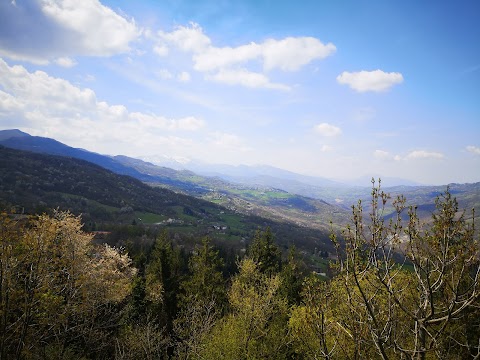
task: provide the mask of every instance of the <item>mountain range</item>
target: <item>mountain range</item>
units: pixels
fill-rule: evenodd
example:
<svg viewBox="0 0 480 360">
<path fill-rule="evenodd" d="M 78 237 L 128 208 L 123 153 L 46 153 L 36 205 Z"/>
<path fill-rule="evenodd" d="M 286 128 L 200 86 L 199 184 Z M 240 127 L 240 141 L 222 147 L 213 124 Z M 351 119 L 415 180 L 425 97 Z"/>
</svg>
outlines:
<svg viewBox="0 0 480 360">
<path fill-rule="evenodd" d="M 0 131 L 0 145 L 12 148 L 46 154 L 65 156 L 88 161 L 120 175 L 127 175 L 155 187 L 161 187 L 212 202 L 246 215 L 254 215 L 301 226 L 325 230 L 329 230 L 332 222 L 337 228 L 343 227 L 349 220 L 350 207 L 361 199 L 367 211 L 371 188 L 370 180 L 364 179 L 366 186 L 354 186 L 327 179 L 302 175 L 269 166 L 249 166 L 213 165 L 200 162 L 166 160 L 174 163 L 176 169 L 157 165 L 165 162 L 163 157 L 150 158 L 151 162 L 125 156 L 108 156 L 68 146 L 53 139 L 33 136 L 16 129 Z M 399 179 L 382 178 L 382 184 L 390 185 L 383 189 L 395 196 L 399 194 L 405 195 L 409 203 L 425 210 L 425 217 L 432 208 L 436 196 L 446 190 L 447 186 L 396 185 Z M 450 184 L 449 189 L 454 192 L 462 206 L 467 208 L 478 207 L 480 203 L 480 183 L 473 184 Z"/>
</svg>

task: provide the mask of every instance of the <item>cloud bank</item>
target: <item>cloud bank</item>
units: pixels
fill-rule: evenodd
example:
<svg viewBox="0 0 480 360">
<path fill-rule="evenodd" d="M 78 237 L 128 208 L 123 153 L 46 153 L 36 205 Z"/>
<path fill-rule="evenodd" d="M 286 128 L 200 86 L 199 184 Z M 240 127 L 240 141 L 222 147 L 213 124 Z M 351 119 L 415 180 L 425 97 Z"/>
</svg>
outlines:
<svg viewBox="0 0 480 360">
<path fill-rule="evenodd" d="M 108 56 L 128 52 L 130 48 L 130 43 L 138 38 L 142 32 L 132 19 L 127 19 L 102 4 L 97 0 L 26 0 L 17 2 L 5 1 L 0 2 L 0 55 L 16 60 L 28 61 L 39 64 L 46 64 L 54 60 L 62 66 L 71 66 L 75 63 L 68 57 L 81 56 Z"/>
<path fill-rule="evenodd" d="M 41 135 L 53 137 L 59 139 L 66 139 L 76 142 L 80 140 L 85 147 L 97 148 L 98 142 L 107 141 L 153 147 L 166 142 L 170 144 L 174 141 L 180 144 L 184 144 L 189 141 L 172 135 L 168 135 L 167 132 L 195 132 L 206 126 L 205 121 L 192 115 L 174 119 L 152 113 L 132 112 L 122 105 L 111 105 L 103 101 L 98 100 L 94 91 L 87 88 L 82 89 L 63 79 L 53 77 L 42 71 L 29 72 L 22 65 L 10 66 L 0 58 L 0 118 L 3 122 L 14 121 L 15 125 L 26 129 L 41 129 Z"/>
<path fill-rule="evenodd" d="M 371 71 L 349 72 L 345 71 L 336 78 L 338 83 L 343 85 L 347 85 L 354 90 L 361 93 L 370 91 L 375 92 L 381 92 L 386 91 L 395 85 L 403 82 L 403 77 L 401 73 L 395 72 L 387 73 L 381 70 L 374 70 L 376 71 Z"/>
<path fill-rule="evenodd" d="M 152 35 L 155 39 L 154 52 L 160 56 L 168 56 L 171 51 L 177 50 L 191 54 L 194 70 L 206 74 L 205 79 L 232 85 L 240 85 L 253 88 L 259 87 L 283 90 L 290 88 L 285 85 L 272 83 L 266 74 L 248 70 L 246 66 L 252 62 L 259 63 L 265 73 L 274 70 L 287 71 L 296 71 L 315 60 L 323 59 L 335 53 L 336 48 L 332 43 L 324 44 L 314 37 L 288 37 L 280 40 L 268 39 L 260 43 L 253 42 L 235 47 L 218 47 L 213 45 L 211 39 L 204 33 L 202 28 L 197 23 L 192 23 L 188 26 L 179 26 L 171 32 L 158 31 L 156 35 Z"/>
</svg>

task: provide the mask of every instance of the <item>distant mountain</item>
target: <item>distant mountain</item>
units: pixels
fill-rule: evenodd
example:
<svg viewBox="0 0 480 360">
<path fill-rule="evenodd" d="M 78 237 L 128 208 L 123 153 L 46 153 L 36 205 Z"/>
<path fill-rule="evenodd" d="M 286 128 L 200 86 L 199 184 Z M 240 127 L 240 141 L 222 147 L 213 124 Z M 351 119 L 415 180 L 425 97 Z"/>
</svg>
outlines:
<svg viewBox="0 0 480 360">
<path fill-rule="evenodd" d="M 98 165 L 119 174 L 132 176 L 143 181 L 153 181 L 148 175 L 140 173 L 132 168 L 123 165 L 110 157 L 85 150 L 68 146 L 62 143 L 50 138 L 31 136 L 18 130 L 4 130 L 0 132 L 0 145 L 10 148 L 21 150 L 75 158 L 85 160 Z"/>
<path fill-rule="evenodd" d="M 195 161 L 184 161 L 184 167 L 198 168 L 204 175 L 188 170 L 177 170 L 121 155 L 112 157 L 70 147 L 52 139 L 32 136 L 18 130 L 0 131 L 0 144 L 8 147 L 81 159 L 97 164 L 118 174 L 128 175 L 154 186 L 159 186 L 222 205 L 234 211 L 249 215 L 254 215 L 303 226 L 324 230 L 329 227 L 330 221 L 340 226 L 348 222 L 350 207 L 361 199 L 367 212 L 371 192 L 370 183 L 371 177 L 360 179 L 364 186 L 350 186 L 326 179 L 301 175 L 269 166 L 253 166 L 205 165 Z M 409 204 L 417 205 L 426 215 L 434 203 L 435 196 L 444 191 L 447 186 L 419 186 L 412 183 L 408 186 L 396 184 L 409 183 L 405 180 L 386 177 L 382 179 L 382 188 L 393 196 L 400 194 L 405 195 Z M 450 189 L 454 191 L 462 207 L 480 207 L 479 183 L 475 184 L 451 184 Z M 394 209 L 387 209 L 387 214 Z"/>
<path fill-rule="evenodd" d="M 151 163 L 158 166 L 165 167 L 177 170 L 187 170 L 187 164 L 191 162 L 191 160 L 186 158 L 180 157 L 171 157 L 159 155 L 155 156 L 142 156 L 138 157 L 138 159 Z"/>
<path fill-rule="evenodd" d="M 303 182 L 301 183 L 317 186 L 340 187 L 344 184 L 326 178 L 302 175 L 286 170 L 266 165 L 255 165 L 251 166 L 245 165 L 237 165 L 239 166 L 216 164 L 208 164 L 192 161 L 185 164 L 184 167 L 199 174 L 209 176 L 216 176 L 224 179 L 228 181 L 253 185 L 260 185 L 258 182 L 266 186 L 273 186 L 265 180 L 271 179 L 277 182 L 281 180 Z"/>
<path fill-rule="evenodd" d="M 0 141 L 1 141 L 16 137 L 29 137 L 30 135 L 17 129 L 12 129 L 10 130 L 4 130 L 0 131 Z"/>
<path fill-rule="evenodd" d="M 189 170 L 176 171 L 165 167 L 157 166 L 148 162 L 124 156 L 116 156 L 114 159 L 127 166 L 161 181 L 162 185 L 174 190 L 178 191 L 217 203 L 248 215 L 256 215 L 280 221 L 286 221 L 298 225 L 326 230 L 330 230 L 330 220 L 337 224 L 345 224 L 348 219 L 348 212 L 341 208 L 318 199 L 309 198 L 295 193 L 290 193 L 268 184 L 263 185 L 256 183 L 249 184 L 233 183 L 218 177 L 201 176 Z"/>
<path fill-rule="evenodd" d="M 327 232 L 251 215 L 246 215 L 211 202 L 157 187 L 153 187 L 129 176 L 119 175 L 86 161 L 74 158 L 16 150 L 0 146 L 0 209 L 15 207 L 29 213 L 36 213 L 59 207 L 63 210 L 70 210 L 77 214 L 82 214 L 83 221 L 101 224 L 132 224 L 133 222 L 156 223 L 160 226 L 169 227 L 171 231 L 198 237 L 208 235 L 220 240 L 233 241 L 232 245 L 239 246 L 242 238 L 250 239 L 256 230 L 270 226 L 280 244 L 285 248 L 290 244 L 296 244 L 299 248 L 311 251 L 315 248 L 332 251 L 332 247 Z"/>
<path fill-rule="evenodd" d="M 384 187 L 409 186 L 427 186 L 424 184 L 420 183 L 410 180 L 402 178 L 394 177 L 383 176 L 379 174 L 374 174 L 370 175 L 366 175 L 353 179 L 338 180 L 343 183 L 350 186 L 355 186 L 370 187 L 372 176 L 377 182 L 380 178 Z"/>
<path fill-rule="evenodd" d="M 257 184 L 251 185 L 233 184 L 218 177 L 209 177 L 201 176 L 187 170 L 180 171 L 164 167 L 157 166 L 151 163 L 121 155 L 112 157 L 90 152 L 82 149 L 73 148 L 52 139 L 32 136 L 25 137 L 12 137 L 0 142 L 0 144 L 11 148 L 55 155 L 60 155 L 85 160 L 122 175 L 128 175 L 154 186 L 160 186 L 166 188 L 225 206 L 230 209 L 248 215 L 260 216 L 277 221 L 285 221 L 296 225 L 324 230 L 329 230 L 331 220 L 336 224 L 344 224 L 348 218 L 347 212 L 341 208 L 318 199 L 309 198 L 296 194 L 291 194 L 268 185 L 262 186 Z M 283 170 L 266 167 L 260 168 L 256 171 L 271 172 L 282 172 Z M 296 175 L 292 173 L 285 172 L 292 177 Z"/>
</svg>

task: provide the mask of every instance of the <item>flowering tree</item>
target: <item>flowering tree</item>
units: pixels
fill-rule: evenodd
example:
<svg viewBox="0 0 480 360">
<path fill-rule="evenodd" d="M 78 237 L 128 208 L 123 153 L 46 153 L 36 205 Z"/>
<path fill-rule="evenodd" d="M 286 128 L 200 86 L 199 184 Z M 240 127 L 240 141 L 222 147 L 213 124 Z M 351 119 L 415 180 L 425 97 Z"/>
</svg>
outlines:
<svg viewBox="0 0 480 360">
<path fill-rule="evenodd" d="M 80 218 L 74 216 L 70 213 L 57 211 L 53 216 L 42 215 L 25 222 L 15 221 L 5 214 L 1 214 L 0 223 L 0 314 L 0 350 L 1 358 L 28 358 L 40 351 L 51 356 L 59 356 L 71 350 L 76 343 L 94 352 L 106 345 L 104 341 L 117 322 L 115 306 L 130 293 L 131 280 L 135 273 L 127 256 L 108 246 L 95 246 L 92 242 L 92 235 L 83 232 Z"/>
</svg>

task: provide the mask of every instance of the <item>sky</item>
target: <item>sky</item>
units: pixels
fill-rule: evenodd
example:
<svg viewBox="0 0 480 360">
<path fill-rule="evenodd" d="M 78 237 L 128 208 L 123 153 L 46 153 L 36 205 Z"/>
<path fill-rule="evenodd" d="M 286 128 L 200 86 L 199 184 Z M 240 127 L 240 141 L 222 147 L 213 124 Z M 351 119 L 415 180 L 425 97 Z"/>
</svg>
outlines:
<svg viewBox="0 0 480 360">
<path fill-rule="evenodd" d="M 304 174 L 336 179 L 352 179 L 364 176 L 398 177 L 426 184 L 480 182 L 480 1 L 406 0 L 273 1 L 267 0 L 124 0 L 108 1 L 88 0 L 0 0 L 0 129 L 17 128 L 32 135 L 50 137 L 69 145 L 105 154 L 138 157 L 161 157 L 226 164 L 269 165 Z"/>
</svg>

